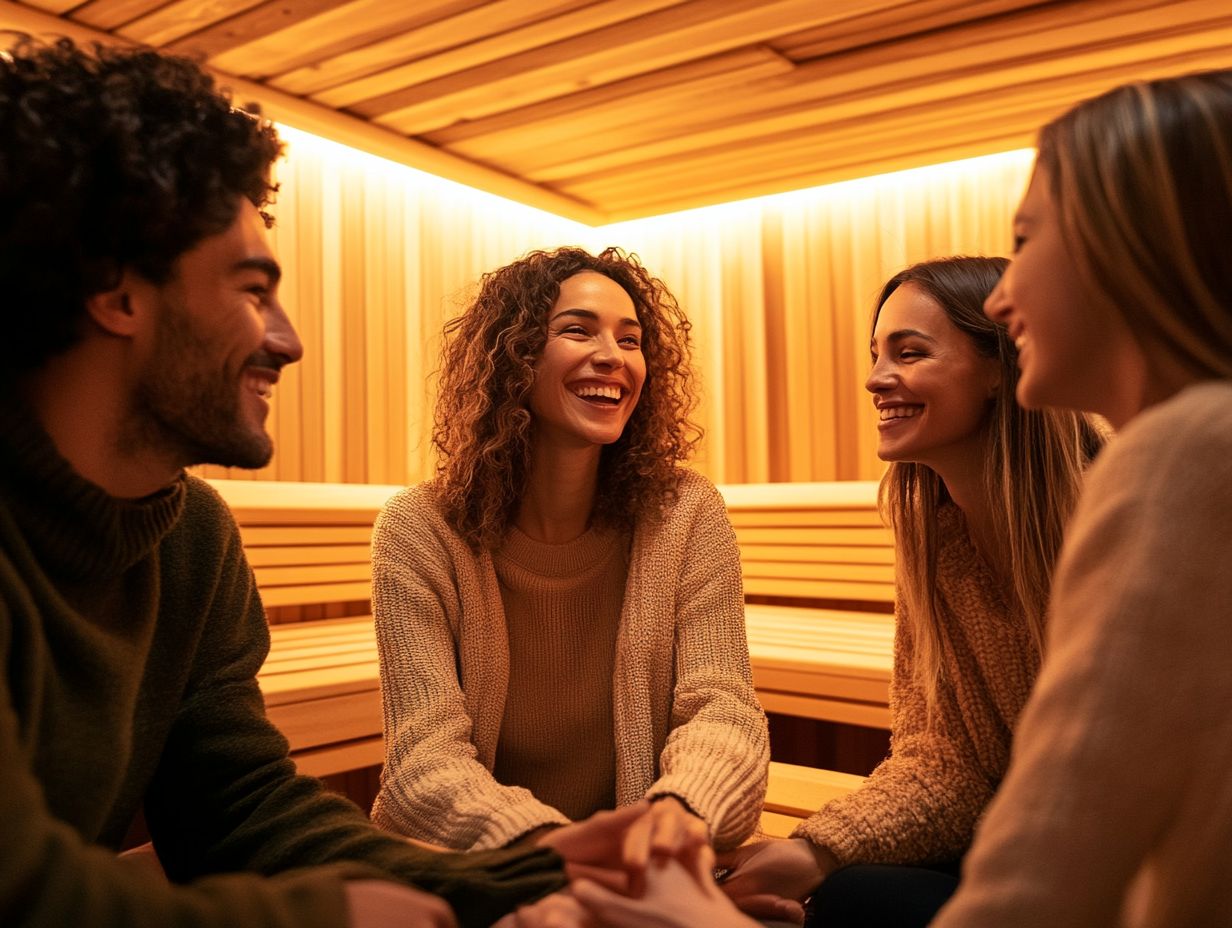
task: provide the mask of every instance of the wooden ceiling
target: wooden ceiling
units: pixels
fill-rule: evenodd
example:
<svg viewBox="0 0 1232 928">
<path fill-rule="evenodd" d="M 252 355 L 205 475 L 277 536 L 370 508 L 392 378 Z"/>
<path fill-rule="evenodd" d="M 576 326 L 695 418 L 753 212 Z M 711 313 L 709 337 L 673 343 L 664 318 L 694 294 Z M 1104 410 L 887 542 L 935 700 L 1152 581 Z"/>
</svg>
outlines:
<svg viewBox="0 0 1232 928">
<path fill-rule="evenodd" d="M 1227 0 L 773 0 L 135 0 L 0 0 L 0 27 L 140 43 L 202 58 L 243 100 L 256 99 L 273 118 L 592 224 L 638 217 L 1030 145 L 1037 125 L 1075 101 L 1126 80 L 1232 64 L 1232 3 Z"/>
</svg>

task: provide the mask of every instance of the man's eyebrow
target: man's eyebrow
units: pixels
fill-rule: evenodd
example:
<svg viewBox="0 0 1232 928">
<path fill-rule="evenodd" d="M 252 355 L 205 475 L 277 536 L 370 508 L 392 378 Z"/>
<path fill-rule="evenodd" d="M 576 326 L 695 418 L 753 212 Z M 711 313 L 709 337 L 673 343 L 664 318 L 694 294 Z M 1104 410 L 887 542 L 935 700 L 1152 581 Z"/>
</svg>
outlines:
<svg viewBox="0 0 1232 928">
<path fill-rule="evenodd" d="M 599 317 L 596 312 L 589 310 L 577 308 L 562 310 L 548 321 L 554 321 L 563 316 L 569 316 L 583 318 L 593 321 L 598 321 Z M 621 325 L 639 328 L 642 328 L 641 323 L 634 317 L 627 317 L 620 320 Z"/>
<path fill-rule="evenodd" d="M 266 274 L 269 279 L 271 285 L 278 283 L 282 275 L 281 268 L 277 261 L 266 257 L 252 257 L 237 262 L 234 266 L 235 271 L 255 270 Z"/>
</svg>

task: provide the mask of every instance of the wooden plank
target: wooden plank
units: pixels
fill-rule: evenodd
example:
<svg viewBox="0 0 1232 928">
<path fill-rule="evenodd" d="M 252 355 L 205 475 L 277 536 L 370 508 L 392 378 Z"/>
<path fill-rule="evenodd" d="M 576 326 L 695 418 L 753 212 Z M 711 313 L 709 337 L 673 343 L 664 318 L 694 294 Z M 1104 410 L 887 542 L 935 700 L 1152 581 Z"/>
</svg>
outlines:
<svg viewBox="0 0 1232 928">
<path fill-rule="evenodd" d="M 304 672 L 297 674 L 259 674 L 259 681 L 268 710 L 278 706 L 300 703 L 310 700 L 327 700 L 332 698 L 379 691 L 377 666 L 374 662 L 368 665 L 353 665 L 324 669 L 318 672 Z"/>
<path fill-rule="evenodd" d="M 793 545 L 810 546 L 871 547 L 892 548 L 893 540 L 889 529 L 873 527 L 800 526 L 767 528 L 751 526 L 741 526 L 736 531 L 738 541 L 742 544 L 764 544 L 782 546 Z"/>
<path fill-rule="evenodd" d="M 460 118 L 473 118 L 669 66 L 699 57 L 746 46 L 778 34 L 784 20 L 806 26 L 828 22 L 850 9 L 876 7 L 876 0 L 847 0 L 841 3 L 818 4 L 813 0 L 779 0 L 765 4 L 752 0 L 694 0 L 621 24 L 409 87 L 397 88 L 350 104 L 350 109 L 410 135 L 450 124 Z"/>
<path fill-rule="evenodd" d="M 553 144 L 559 139 L 577 137 L 576 122 L 599 112 L 610 113 L 615 104 L 644 112 L 644 108 L 666 103 L 676 106 L 682 97 L 692 97 L 735 85 L 758 77 L 787 72 L 795 66 L 771 48 L 757 46 L 733 50 L 573 93 L 566 96 L 520 107 L 443 128 L 421 136 L 424 140 L 467 156 L 499 161 L 511 151 L 519 151 L 538 144 Z"/>
<path fill-rule="evenodd" d="M 892 565 L 840 564 L 825 562 L 790 561 L 777 560 L 766 561 L 742 558 L 743 576 L 764 579 L 839 580 L 888 584 L 894 584 L 894 569 Z M 803 548 L 802 553 L 812 553 Z"/>
<path fill-rule="evenodd" d="M 261 590 L 262 603 L 267 607 L 294 605 L 312 605 L 321 603 L 363 601 L 369 600 L 371 593 L 371 581 L 366 580 L 347 583 L 314 584 L 310 586 L 276 587 Z"/>
<path fill-rule="evenodd" d="M 797 511 L 834 509 L 841 510 L 875 509 L 878 487 L 877 481 L 825 481 L 820 482 L 767 483 L 757 484 L 720 484 L 716 486 L 730 513 L 757 510 L 780 511 L 786 509 Z"/>
<path fill-rule="evenodd" d="M 788 838 L 803 819 L 794 816 L 768 811 L 763 811 L 760 816 L 758 834 L 754 835 L 754 840 L 761 837 L 782 838 Z"/>
<path fill-rule="evenodd" d="M 810 548 L 798 546 L 790 547 L 741 542 L 740 546 L 742 561 L 751 564 L 756 562 L 794 560 L 801 562 L 820 562 L 838 564 L 891 565 L 894 561 L 894 549 L 890 546 L 819 546 Z"/>
<path fill-rule="evenodd" d="M 315 586 L 345 582 L 368 582 L 372 579 L 370 565 L 366 559 L 358 563 L 267 567 L 254 570 L 258 585 L 264 594 L 268 589 L 280 587 Z"/>
<path fill-rule="evenodd" d="M 883 43 L 907 36 L 929 33 L 942 29 L 965 28 L 974 21 L 1045 5 L 1056 5 L 1055 0 L 912 0 L 911 4 L 897 5 L 792 34 L 772 41 L 775 48 L 798 62 L 843 52 L 863 46 Z"/>
<path fill-rule="evenodd" d="M 836 771 L 771 761 L 769 769 L 767 794 L 764 808 L 769 811 L 801 818 L 811 816 L 829 802 L 858 790 L 867 781 L 865 777 Z"/>
<path fill-rule="evenodd" d="M 245 549 L 267 546 L 326 545 L 342 544 L 357 545 L 371 543 L 371 525 L 339 526 L 322 526 L 309 524 L 293 526 L 253 526 L 241 524 L 239 528 Z"/>
<path fill-rule="evenodd" d="M 146 15 L 132 21 L 119 29 L 120 34 L 133 41 L 157 47 L 207 27 L 219 20 L 223 20 L 257 6 L 262 0 L 173 0 Z"/>
<path fill-rule="evenodd" d="M 370 558 L 370 549 L 368 545 L 297 545 L 293 547 L 255 547 L 245 550 L 250 565 L 255 568 L 285 565 L 303 565 L 354 563 L 368 563 Z"/>
<path fill-rule="evenodd" d="M 1121 64 L 1145 60 L 1132 46 L 1162 38 L 1174 45 L 1178 29 L 1194 41 L 1213 48 L 1205 31 L 1217 23 L 1209 7 L 1177 4 L 1175 12 L 1157 10 L 1158 0 L 1118 0 L 1093 11 L 1089 6 L 1067 18 L 1051 8 L 938 34 L 868 48 L 801 66 L 781 77 L 756 83 L 683 113 L 672 124 L 631 120 L 627 123 L 606 112 L 608 127 L 620 127 L 621 146 L 602 145 L 584 123 L 578 126 L 577 144 L 559 143 L 549 150 L 528 151 L 529 157 L 501 162 L 504 167 L 541 182 L 588 176 L 619 165 L 648 164 L 668 155 L 773 137 L 805 126 L 826 127 L 846 119 L 867 121 L 884 112 L 910 112 L 948 100 L 960 104 L 970 95 L 987 95 L 989 90 L 1019 91 L 1035 83 L 1091 70 L 1082 57 L 1094 53 Z M 999 110 L 989 106 L 984 116 L 995 117 Z"/>
<path fill-rule="evenodd" d="M 501 0 L 421 29 L 417 29 L 275 77 L 270 83 L 288 92 L 314 96 L 322 102 L 339 106 L 365 99 L 371 92 L 384 93 L 390 86 L 406 86 L 431 80 L 661 9 L 677 0 L 604 0 L 598 3 L 555 0 Z M 330 92 L 344 84 L 347 91 Z"/>
<path fill-rule="evenodd" d="M 296 751 L 292 754 L 299 774 L 317 777 L 322 777 L 381 764 L 384 760 L 383 737 L 379 736 L 329 746 Z"/>
<path fill-rule="evenodd" d="M 245 11 L 214 22 L 192 33 L 163 45 L 164 51 L 207 59 L 217 56 L 233 48 L 253 43 L 347 4 L 348 0 L 264 0 Z M 240 67 L 240 73 L 251 74 L 253 69 Z"/>
<path fill-rule="evenodd" d="M 484 0 L 423 0 L 412 5 L 395 3 L 384 0 L 352 0 L 324 12 L 286 25 L 278 31 L 214 54 L 211 63 L 222 70 L 262 79 L 386 39 L 393 32 L 413 32 L 482 5 Z"/>
<path fill-rule="evenodd" d="M 289 704 L 269 706 L 267 712 L 271 721 L 287 738 L 294 750 L 370 738 L 381 733 L 382 723 L 380 696 L 378 691 L 372 690 L 324 699 L 310 699 Z"/>
<path fill-rule="evenodd" d="M 754 577 L 744 580 L 745 595 L 789 597 L 841 601 L 893 602 L 895 597 L 893 586 L 888 584 L 866 584 L 825 581 L 790 580 L 779 578 L 765 580 Z"/>
<path fill-rule="evenodd" d="M 93 28 L 110 31 L 119 27 L 161 6 L 167 0 L 91 0 L 76 7 L 69 17 L 74 21 Z M 42 3 L 37 5 L 46 8 Z M 49 12 L 64 12 L 55 10 Z"/>
</svg>

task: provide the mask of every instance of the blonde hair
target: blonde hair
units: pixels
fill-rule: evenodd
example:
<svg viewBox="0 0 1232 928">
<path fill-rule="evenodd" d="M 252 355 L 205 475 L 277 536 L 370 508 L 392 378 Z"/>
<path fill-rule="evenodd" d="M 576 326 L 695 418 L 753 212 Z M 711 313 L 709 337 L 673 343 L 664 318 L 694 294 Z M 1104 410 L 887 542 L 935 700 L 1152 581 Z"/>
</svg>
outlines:
<svg viewBox="0 0 1232 928">
<path fill-rule="evenodd" d="M 1040 130 L 1038 166 L 1046 173 L 1065 237 L 1092 305 L 1124 317 L 1149 360 L 1160 359 L 1205 379 L 1232 378 L 1232 262 L 1228 259 L 1227 234 L 1232 222 L 1232 69 L 1124 85 L 1080 104 Z"/>
<path fill-rule="evenodd" d="M 987 319 L 982 305 L 1008 264 L 1005 258 L 953 257 L 918 263 L 896 274 L 882 287 L 872 325 L 890 294 L 910 282 L 933 299 L 982 356 L 998 360 L 1001 377 L 992 405 L 984 471 L 984 500 L 1008 559 L 1012 581 L 1011 606 L 1026 623 L 1036 652 L 1042 656 L 1046 610 L 1055 560 L 1061 544 L 1064 525 L 1078 499 L 1083 470 L 1102 444 L 1102 435 L 1085 416 L 1063 410 L 1024 410 L 1014 400 L 1018 376 L 1017 353 L 1004 327 Z M 950 498 L 937 472 L 920 463 L 894 462 L 881 481 L 879 498 L 882 514 L 894 532 L 899 595 L 905 607 L 898 620 L 908 622 L 915 649 L 913 657 L 916 679 L 931 707 L 944 677 L 942 656 L 945 627 L 937 590 L 937 567 L 939 548 L 938 509 Z"/>
</svg>

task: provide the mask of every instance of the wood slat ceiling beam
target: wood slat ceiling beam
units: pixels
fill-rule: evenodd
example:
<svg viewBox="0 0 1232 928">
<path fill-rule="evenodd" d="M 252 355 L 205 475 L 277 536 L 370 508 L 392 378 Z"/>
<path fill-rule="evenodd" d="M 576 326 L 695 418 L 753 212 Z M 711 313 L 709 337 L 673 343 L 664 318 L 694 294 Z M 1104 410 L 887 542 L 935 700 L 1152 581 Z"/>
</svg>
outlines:
<svg viewBox="0 0 1232 928">
<path fill-rule="evenodd" d="M 607 221 L 606 214 L 570 197 L 415 140 L 405 138 L 380 127 L 233 75 L 216 74 L 220 85 L 231 89 L 237 102 L 258 102 L 267 117 L 389 160 L 589 225 L 598 225 Z M 0 0 L 0 28 L 44 37 L 67 36 L 77 41 L 127 44 L 122 39 L 76 24 L 70 20 L 51 17 L 26 5 Z"/>
<path fill-rule="evenodd" d="M 247 99 L 261 100 L 270 116 L 398 160 L 585 221 L 636 217 L 1030 144 L 1038 124 L 1074 102 L 1123 81 L 1202 67 L 1232 67 L 1232 5 L 1220 0 L 636 0 L 243 0 L 0 0 L 0 23 L 12 9 L 42 18 L 44 33 L 57 24 L 202 57 Z"/>
</svg>

